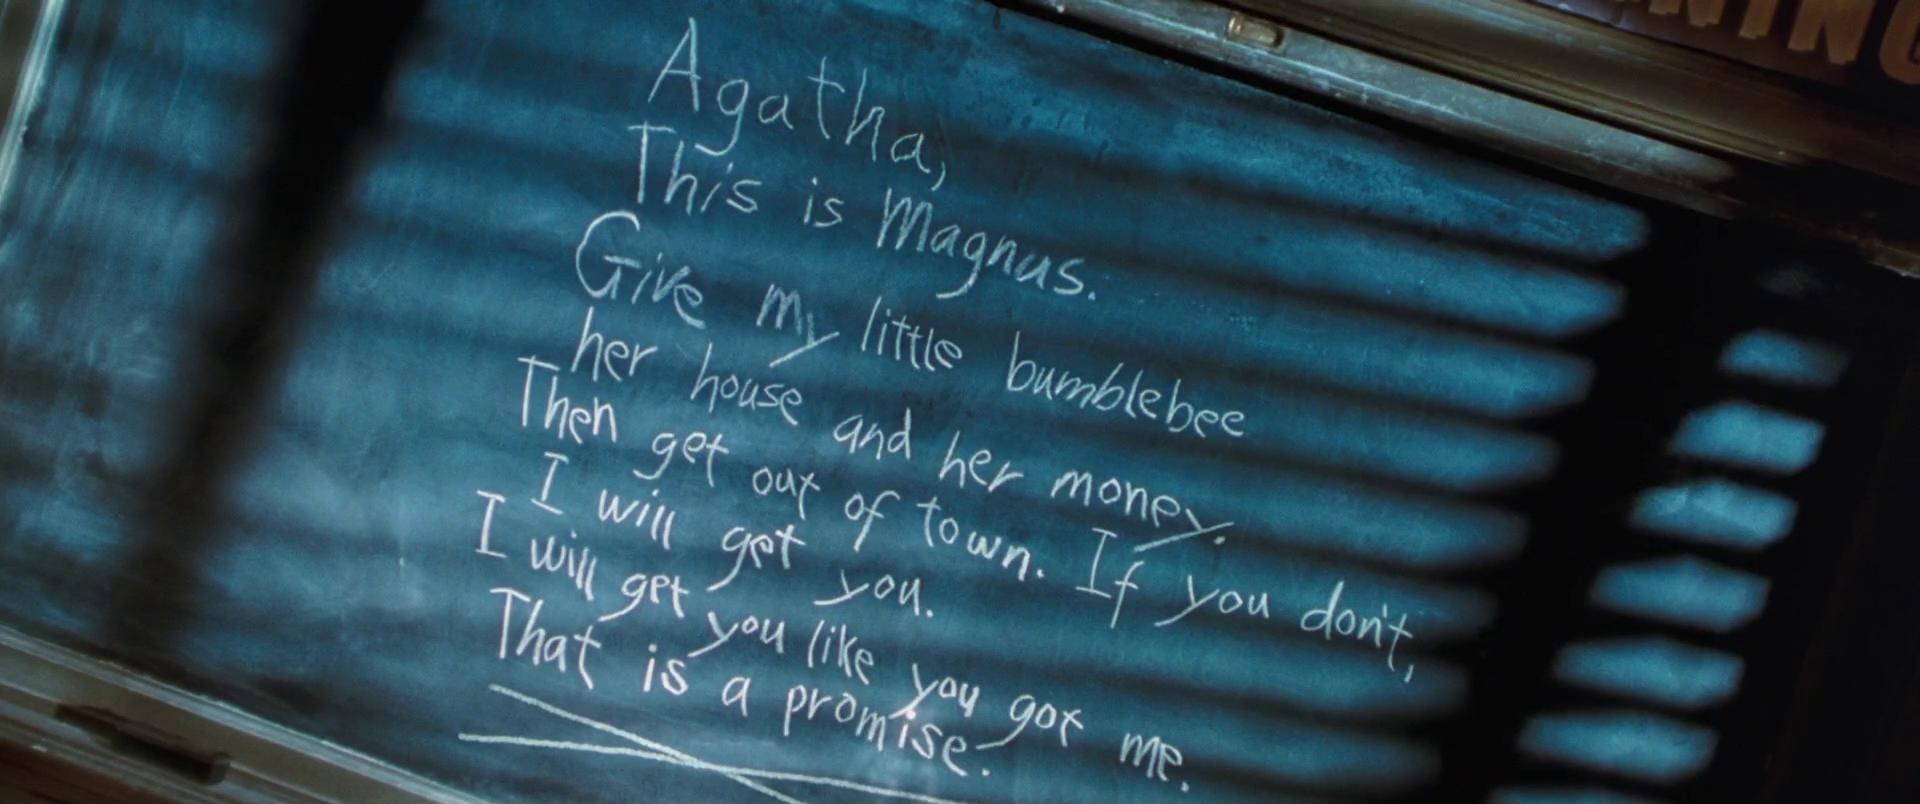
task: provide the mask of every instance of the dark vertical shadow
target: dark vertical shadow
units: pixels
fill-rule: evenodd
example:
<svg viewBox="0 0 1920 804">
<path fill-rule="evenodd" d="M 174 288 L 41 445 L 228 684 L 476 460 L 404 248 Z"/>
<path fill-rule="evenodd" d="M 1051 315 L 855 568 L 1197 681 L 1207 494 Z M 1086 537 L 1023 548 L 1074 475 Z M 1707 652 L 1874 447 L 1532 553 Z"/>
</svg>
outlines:
<svg viewBox="0 0 1920 804">
<path fill-rule="evenodd" d="M 1920 630 L 1912 618 L 1920 594 L 1911 577 L 1920 560 L 1920 510 L 1912 504 L 1920 479 L 1920 434 L 1912 417 L 1920 402 L 1916 357 L 1920 355 L 1920 317 L 1912 304 L 1918 287 L 1913 280 L 1888 274 L 1862 277 L 1853 290 L 1863 298 L 1842 309 L 1823 311 L 1829 327 L 1849 331 L 1858 351 L 1851 372 L 1841 386 L 1820 401 L 1815 416 L 1837 423 L 1818 463 L 1796 482 L 1795 494 L 1808 503 L 1779 557 L 1781 581 L 1794 583 L 1800 593 L 1767 612 L 1786 621 L 1792 638 L 1754 647 L 1759 665 L 1750 685 L 1755 695 L 1777 701 L 1770 720 L 1757 720 L 1752 713 L 1728 712 L 1726 729 L 1767 735 L 1740 754 L 1728 752 L 1714 770 L 1761 776 L 1766 785 L 1754 801 L 1909 801 L 1920 791 L 1920 767 L 1913 762 L 1916 734 L 1912 725 L 1920 703 L 1911 690 L 1920 668 Z"/>
<path fill-rule="evenodd" d="M 1789 266 L 1775 255 L 1772 264 L 1730 292 L 1749 296 L 1739 300 L 1749 326 L 1765 326 L 1838 344 L 1849 352 L 1848 367 L 1833 387 L 1816 391 L 1770 390 L 1719 378 L 1722 388 L 1820 424 L 1824 431 L 1818 455 L 1803 471 L 1777 479 L 1742 478 L 1794 501 L 1799 508 L 1793 525 L 1777 544 L 1753 555 L 1743 568 L 1768 579 L 1770 589 L 1762 615 L 1714 645 L 1742 657 L 1746 665 L 1738 696 L 1703 714 L 1699 722 L 1721 734 L 1721 743 L 1707 769 L 1676 790 L 1691 799 L 1758 801 L 1777 795 L 1778 776 L 1787 763 L 1807 761 L 1791 754 L 1800 732 L 1794 712 L 1834 634 L 1847 631 L 1827 601 L 1856 576 L 1847 556 L 1857 550 L 1861 527 L 1875 517 L 1869 487 L 1878 475 L 1885 426 L 1899 419 L 1895 387 L 1912 359 L 1913 318 L 1899 313 L 1897 302 L 1913 299 L 1913 283 L 1811 243 L 1779 243 L 1774 254 L 1795 253 L 1805 262 Z M 1744 238 L 1757 246 L 1737 251 L 1757 265 L 1770 262 L 1761 249 L 1776 241 L 1763 235 Z M 1849 776 L 1823 759 L 1829 784 L 1840 784 Z M 1836 800 L 1857 800 L 1832 787 Z M 1868 687 L 1878 691 L 1898 688 L 1898 683 Z"/>
<path fill-rule="evenodd" d="M 1559 650 L 1585 630 L 1589 617 L 1588 593 L 1599 571 L 1619 551 L 1626 513 L 1636 493 L 1652 483 L 1666 457 L 1664 443 L 1693 401 L 1684 379 L 1710 373 L 1721 339 L 1701 330 L 1702 295 L 1693 225 L 1657 218 L 1647 246 L 1599 270 L 1627 287 L 1627 302 L 1619 318 L 1563 346 L 1591 361 L 1593 384 L 1585 402 L 1531 424 L 1562 447 L 1555 473 L 1541 485 L 1512 491 L 1499 501 L 1531 522 L 1525 548 L 1510 561 L 1472 580 L 1498 600 L 1499 613 L 1473 654 L 1457 657 L 1475 667 L 1460 715 L 1439 725 L 1432 735 L 1444 754 L 1437 788 L 1449 798 L 1483 801 L 1495 788 L 1529 775 L 1514 745 L 1527 719 L 1551 705 L 1558 694 L 1551 670 Z"/>
<path fill-rule="evenodd" d="M 1920 473 L 1920 422 L 1910 411 L 1920 410 L 1920 368 L 1912 358 L 1916 338 L 1911 334 L 1897 346 L 1904 358 L 1884 379 L 1896 387 L 1886 400 L 1891 411 L 1886 429 L 1874 433 L 1874 445 L 1862 445 L 1865 505 L 1857 514 L 1834 522 L 1852 535 L 1835 570 L 1832 592 L 1813 609 L 1822 625 L 1800 660 L 1806 670 L 1788 691 L 1792 705 L 1777 743 L 1765 766 L 1769 782 L 1766 801 L 1787 802 L 1819 800 L 1920 801 L 1920 719 L 1920 685 L 1920 629 L 1915 626 L 1914 613 L 1920 594 L 1912 578 L 1920 560 L 1920 508 L 1912 504 Z"/>
<path fill-rule="evenodd" d="M 141 505 L 133 537 L 139 540 L 114 588 L 113 625 L 105 643 L 149 663 L 170 664 L 171 645 L 193 612 L 199 557 L 220 548 L 225 481 L 247 452 L 260 405 L 274 387 L 315 286 L 326 226 L 382 103 L 401 50 L 420 14 L 421 0 L 398 0 L 371 6 L 323 2 L 310 3 L 297 46 L 280 71 L 272 137 L 242 217 L 236 220 L 206 285 L 222 295 L 193 346 L 195 380 L 179 412 L 169 448 L 158 463 Z"/>
<path fill-rule="evenodd" d="M 1465 713 L 1434 734 L 1447 756 L 1435 796 L 1477 801 L 1506 788 L 1605 790 L 1663 800 L 1708 801 L 1896 800 L 1891 791 L 1912 789 L 1911 773 L 1896 772 L 1883 736 L 1897 731 L 1903 710 L 1878 706 L 1902 688 L 1914 665 L 1910 585 L 1893 577 L 1912 565 L 1911 539 L 1887 539 L 1902 507 L 1885 503 L 1902 478 L 1912 482 L 1910 428 L 1902 429 L 1901 377 L 1911 371 L 1916 333 L 1913 284 L 1819 244 L 1786 238 L 1756 222 L 1699 221 L 1662 229 L 1648 249 L 1617 266 L 1629 287 L 1628 311 L 1610 326 L 1568 345 L 1594 361 L 1597 381 L 1586 404 L 1539 424 L 1565 448 L 1559 472 L 1541 488 L 1518 490 L 1509 504 L 1528 513 L 1533 531 L 1525 552 L 1482 582 L 1500 599 L 1501 615 L 1476 655 L 1460 657 L 1477 663 Z M 1539 716 L 1585 711 L 1635 712 L 1688 724 L 1712 735 L 1704 765 L 1665 779 L 1582 768 L 1527 755 L 1525 734 Z M 1602 574 L 1615 567 L 1676 558 L 1698 559 L 1764 581 L 1765 597 L 1755 617 L 1719 632 L 1597 609 L 1591 596 Z M 1567 649 L 1591 639 L 1657 638 L 1735 658 L 1740 669 L 1725 699 L 1697 706 L 1615 695 L 1580 689 L 1559 676 Z M 1634 516 L 1651 489 L 1719 478 L 1792 502 L 1791 526 L 1768 544 L 1732 548 L 1649 531 Z M 1694 416 L 1726 400 L 1745 400 L 1819 426 L 1817 452 L 1804 467 L 1782 472 L 1758 471 L 1681 454 L 1674 441 Z M 1760 329 L 1832 345 L 1845 353 L 1847 368 L 1831 386 L 1791 387 L 1728 374 L 1724 360 L 1731 342 Z M 1595 741 L 1589 759 L 1621 749 Z"/>
</svg>

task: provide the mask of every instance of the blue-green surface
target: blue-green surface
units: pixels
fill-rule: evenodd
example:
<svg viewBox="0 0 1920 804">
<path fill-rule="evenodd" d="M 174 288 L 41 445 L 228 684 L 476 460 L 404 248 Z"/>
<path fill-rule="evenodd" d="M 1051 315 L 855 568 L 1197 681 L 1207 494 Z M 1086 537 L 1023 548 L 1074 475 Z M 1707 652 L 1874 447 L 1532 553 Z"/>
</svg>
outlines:
<svg viewBox="0 0 1920 804">
<path fill-rule="evenodd" d="M 1434 725 L 1462 716 L 1481 635 L 1505 605 L 1475 583 L 1539 537 L 1507 493 L 1553 476 L 1561 447 L 1531 424 L 1586 400 L 1595 367 L 1566 341 L 1608 324 L 1628 301 L 1605 267 L 1646 244 L 1643 212 L 1025 16 L 970 2 L 436 3 L 421 24 L 330 232 L 311 301 L 193 578 L 148 579 L 122 563 L 148 531 L 132 501 L 184 392 L 185 334 L 220 291 L 203 277 L 264 130 L 259 92 L 293 25 L 265 7 L 184 1 L 129 4 L 110 16 L 79 2 L 6 202 L 0 309 L 3 618 L 96 649 L 132 617 L 111 600 L 186 600 L 193 614 L 162 658 L 194 684 L 260 713 L 484 796 L 543 798 L 727 797 L 1168 800 L 1409 795 L 1442 778 Z M 1712 755 L 1712 732 L 1648 714 L 1541 720 L 1521 747 L 1543 757 L 1620 745 L 1585 766 L 1641 768 L 1636 734 L 1673 731 L 1687 746 L 1639 775 L 1682 777 Z M 1659 614 L 1669 592 L 1728 628 L 1763 601 L 1689 583 L 1722 577 L 1690 559 L 1603 573 L 1595 604 Z M 1744 402 L 1691 421 L 1675 448 L 1762 465 L 1811 460 L 1818 431 L 1775 449 Z M 1568 652 L 1561 673 L 1604 690 L 1695 654 L 1635 643 Z M 939 371 L 873 347 L 889 313 L 954 346 Z M 705 402 L 702 373 L 791 388 L 785 409 Z M 576 440 L 542 426 L 550 389 L 611 419 Z M 1717 659 L 1653 698 L 1718 701 L 1739 679 Z M 671 534 L 603 521 L 603 493 L 672 510 Z M 970 268 L 1005 242 L 1051 261 L 1046 280 Z M 887 225 L 886 198 L 930 202 L 927 249 Z M 1805 350 L 1754 341 L 1727 365 L 1773 377 Z M 533 566 L 551 541 L 595 562 L 590 584 Z M 714 635 L 752 617 L 784 625 L 784 642 Z M 1793 513 L 1764 499 L 1751 542 L 1776 537 Z M 1167 410 L 1178 399 L 1216 414 L 1201 437 Z M 800 298 L 785 321 L 763 303 L 774 286 Z M 697 196 L 665 199 L 676 172 L 697 176 Z M 633 344 L 596 365 L 593 333 Z M 851 448 L 834 434 L 869 424 L 884 434 Z M 804 514 L 779 480 L 810 481 Z M 535 601 L 553 654 L 526 622 Z"/>
</svg>

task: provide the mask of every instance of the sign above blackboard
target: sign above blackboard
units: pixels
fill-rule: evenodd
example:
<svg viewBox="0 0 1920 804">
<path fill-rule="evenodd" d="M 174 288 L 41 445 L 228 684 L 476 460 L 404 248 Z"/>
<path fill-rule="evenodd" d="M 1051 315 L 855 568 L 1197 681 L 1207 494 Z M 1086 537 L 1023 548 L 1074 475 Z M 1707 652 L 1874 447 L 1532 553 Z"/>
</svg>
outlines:
<svg viewBox="0 0 1920 804">
<path fill-rule="evenodd" d="M 1618 28 L 1701 49 L 1780 72 L 1833 84 L 1888 83 L 1906 86 L 1920 84 L 1920 0 L 1749 0 L 1743 4 L 1718 0 L 1534 0 L 1539 3 L 1577 13 Z"/>
</svg>

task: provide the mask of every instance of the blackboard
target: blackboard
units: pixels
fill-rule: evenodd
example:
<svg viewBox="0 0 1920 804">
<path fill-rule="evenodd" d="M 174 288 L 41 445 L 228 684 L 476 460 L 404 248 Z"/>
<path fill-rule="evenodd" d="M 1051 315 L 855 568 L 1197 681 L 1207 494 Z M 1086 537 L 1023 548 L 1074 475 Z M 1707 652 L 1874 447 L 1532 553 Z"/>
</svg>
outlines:
<svg viewBox="0 0 1920 804">
<path fill-rule="evenodd" d="M 509 798 L 1187 800 L 1412 795 L 1452 781 L 1447 740 L 1491 688 L 1564 683 L 1666 705 L 1525 720 L 1514 742 L 1488 747 L 1665 784 L 1701 771 L 1721 738 L 1673 711 L 1726 701 L 1741 687 L 1741 659 L 1653 637 L 1527 648 L 1511 567 L 1589 515 L 1710 544 L 1769 545 L 1793 527 L 1792 501 L 1742 482 L 1682 478 L 1639 499 L 1562 480 L 1574 455 L 1640 426 L 1613 412 L 1581 413 L 1603 384 L 1642 385 L 1587 347 L 1622 319 L 1668 215 L 980 2 L 430 3 L 402 44 L 383 100 L 322 214 L 310 288 L 268 316 L 285 338 L 248 410 L 231 471 L 191 501 L 212 514 L 174 529 L 161 475 L 193 466 L 168 450 L 206 389 L 196 334 L 223 310 L 226 223 L 245 217 L 273 129 L 271 91 L 301 32 L 286 8 L 178 1 L 72 9 L 5 197 L 3 558 L 5 619 L 143 665 L 242 707 L 482 796 Z M 1761 617 L 1765 579 L 1671 549 L 1599 570 L 1569 600 L 1712 635 Z M 1814 462 L 1821 424 L 1735 401 L 1639 434 L 1636 449 L 1789 474 Z M 1722 372 L 1821 388 L 1848 366 L 1845 348 L 1776 331 L 1731 342 Z M 1499 676 L 1516 652 L 1540 665 L 1518 683 Z M 1610 423 L 1567 437 L 1579 416 Z"/>
</svg>

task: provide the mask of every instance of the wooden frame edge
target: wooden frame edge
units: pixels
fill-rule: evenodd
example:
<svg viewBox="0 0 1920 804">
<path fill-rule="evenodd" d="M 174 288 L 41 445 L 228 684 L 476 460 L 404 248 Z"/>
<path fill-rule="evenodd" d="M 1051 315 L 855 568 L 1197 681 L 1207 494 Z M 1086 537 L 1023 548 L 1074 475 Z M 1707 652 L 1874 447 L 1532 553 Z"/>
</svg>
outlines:
<svg viewBox="0 0 1920 804">
<path fill-rule="evenodd" d="M 114 780 L 165 801 L 358 801 L 469 802 L 475 798 L 340 746 L 292 730 L 228 706 L 5 627 L 0 627 L 0 747 L 60 764 L 79 775 Z M 95 707 L 232 758 L 224 781 L 205 783 L 116 749 L 99 735 L 56 713 L 62 705 Z"/>
</svg>

